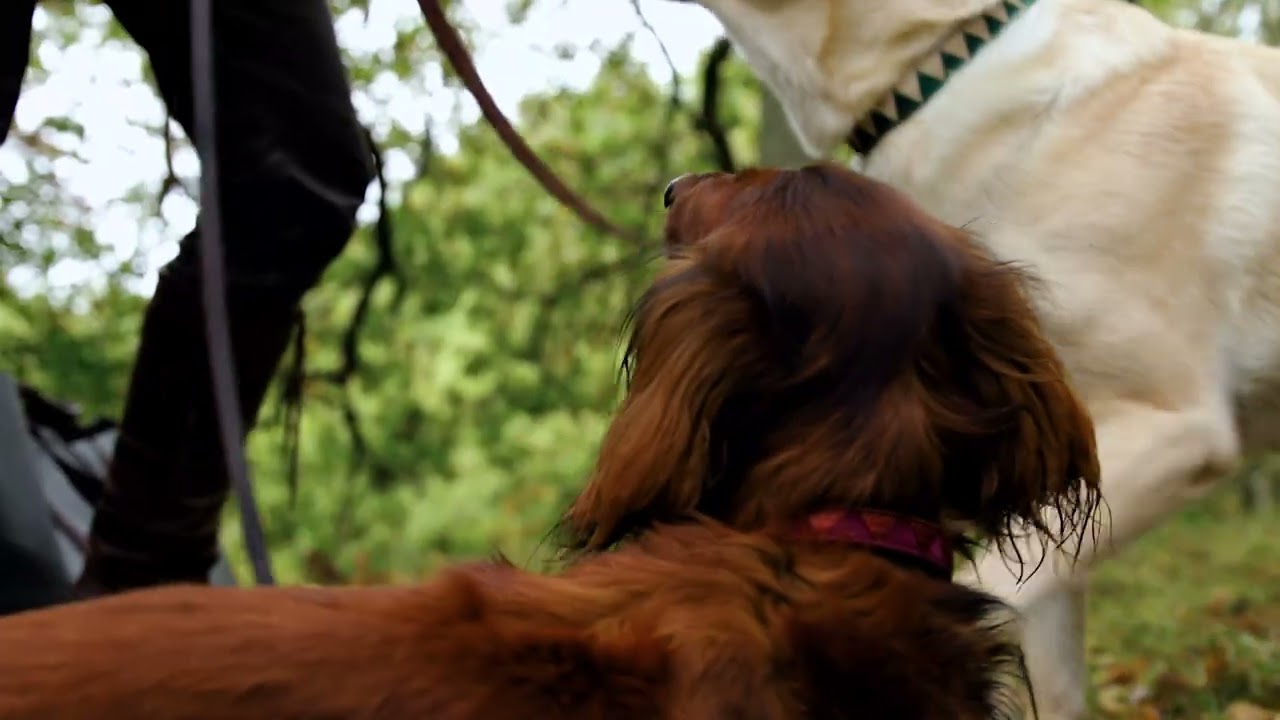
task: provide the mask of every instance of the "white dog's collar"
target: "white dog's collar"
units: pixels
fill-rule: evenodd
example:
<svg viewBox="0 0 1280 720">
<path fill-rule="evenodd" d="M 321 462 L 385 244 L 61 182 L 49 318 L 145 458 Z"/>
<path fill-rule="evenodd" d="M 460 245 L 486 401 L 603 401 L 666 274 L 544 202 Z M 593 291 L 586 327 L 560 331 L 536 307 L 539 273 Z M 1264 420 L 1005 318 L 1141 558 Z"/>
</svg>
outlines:
<svg viewBox="0 0 1280 720">
<path fill-rule="evenodd" d="M 993 39 L 1026 8 L 1033 4 L 1036 0 L 999 0 L 982 12 L 959 23 L 952 32 L 920 59 L 913 71 L 895 86 L 866 114 L 856 123 L 848 138 L 848 144 L 857 153 L 866 156 L 885 135 L 908 118 L 942 88 L 948 78 L 967 63 L 985 45 Z"/>
</svg>

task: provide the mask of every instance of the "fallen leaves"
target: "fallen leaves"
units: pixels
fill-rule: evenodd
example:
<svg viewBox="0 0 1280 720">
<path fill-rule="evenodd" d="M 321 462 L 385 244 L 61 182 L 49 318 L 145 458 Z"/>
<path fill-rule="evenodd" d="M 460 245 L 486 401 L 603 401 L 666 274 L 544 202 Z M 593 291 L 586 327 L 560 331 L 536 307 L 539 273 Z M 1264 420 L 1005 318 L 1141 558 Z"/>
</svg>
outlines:
<svg viewBox="0 0 1280 720">
<path fill-rule="evenodd" d="M 1222 688 L 1236 686 L 1240 668 L 1233 667 L 1228 650 L 1221 642 L 1215 642 L 1196 653 L 1194 657 L 1180 659 L 1174 668 L 1166 658 L 1159 662 L 1144 658 L 1109 659 L 1095 664 L 1094 678 L 1097 707 L 1102 716 L 1114 720 L 1166 720 L 1209 717 L 1197 708 L 1195 698 L 1220 692 Z M 1225 715 L 1212 715 L 1230 720 L 1280 720 L 1280 712 L 1243 700 L 1237 700 L 1228 707 Z"/>
<path fill-rule="evenodd" d="M 1241 701 L 1230 704 L 1226 711 L 1226 716 L 1227 720 L 1280 720 L 1280 712 L 1261 707 L 1248 702 Z"/>
<path fill-rule="evenodd" d="M 1096 703 L 1091 717 L 1108 720 L 1279 720 L 1280 706 L 1280 573 L 1275 532 L 1280 513 L 1241 513 L 1234 491 L 1225 490 L 1206 503 L 1144 537 L 1116 561 L 1102 564 L 1091 576 L 1091 593 L 1088 612 L 1090 677 Z"/>
</svg>

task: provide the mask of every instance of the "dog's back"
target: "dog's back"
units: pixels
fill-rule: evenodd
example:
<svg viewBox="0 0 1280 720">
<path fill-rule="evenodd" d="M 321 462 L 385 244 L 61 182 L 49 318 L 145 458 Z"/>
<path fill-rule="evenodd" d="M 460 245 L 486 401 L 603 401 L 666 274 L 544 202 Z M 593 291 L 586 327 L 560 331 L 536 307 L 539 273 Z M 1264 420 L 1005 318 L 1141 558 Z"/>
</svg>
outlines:
<svg viewBox="0 0 1280 720">
<path fill-rule="evenodd" d="M 9 720 L 117 720 L 288 719 L 431 718 L 655 718 L 664 659 L 660 653 L 645 655 L 638 646 L 618 667 L 592 666 L 608 656 L 574 656 L 572 639 L 553 625 L 522 623 L 517 617 L 502 625 L 485 622 L 483 585 L 456 572 L 418 588 L 348 588 L 226 589 L 191 586 L 149 590 L 11 616 L 0 624 L 0 716 Z"/>
<path fill-rule="evenodd" d="M 269 718 L 381 718 L 483 720 L 523 717 L 579 719 L 726 718 L 880 717 L 902 720 L 978 720 L 1019 701 L 1015 635 L 1004 608 L 985 596 L 860 551 L 799 550 L 756 536 L 702 527 L 661 531 L 618 553 L 589 558 L 560 577 L 537 576 L 505 566 L 463 565 L 419 588 L 156 589 L 13 616 L 0 623 L 0 716 L 9 720 Z"/>
</svg>

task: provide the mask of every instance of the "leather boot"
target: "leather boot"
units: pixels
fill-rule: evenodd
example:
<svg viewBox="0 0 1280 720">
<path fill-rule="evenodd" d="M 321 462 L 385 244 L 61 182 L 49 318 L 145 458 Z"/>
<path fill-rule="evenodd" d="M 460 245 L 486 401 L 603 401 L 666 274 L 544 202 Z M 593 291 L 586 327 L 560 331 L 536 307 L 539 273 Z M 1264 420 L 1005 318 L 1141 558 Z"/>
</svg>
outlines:
<svg viewBox="0 0 1280 720">
<path fill-rule="evenodd" d="M 175 263 L 164 270 L 146 314 L 139 349 L 106 489 L 93 521 L 85 567 L 75 589 L 79 598 L 172 582 L 205 583 L 218 554 L 218 529 L 222 508 L 229 492 L 229 481 L 216 427 L 198 274 Z M 290 338 L 300 291 L 234 282 L 228 288 L 228 313 L 244 431 L 249 431 Z"/>
</svg>

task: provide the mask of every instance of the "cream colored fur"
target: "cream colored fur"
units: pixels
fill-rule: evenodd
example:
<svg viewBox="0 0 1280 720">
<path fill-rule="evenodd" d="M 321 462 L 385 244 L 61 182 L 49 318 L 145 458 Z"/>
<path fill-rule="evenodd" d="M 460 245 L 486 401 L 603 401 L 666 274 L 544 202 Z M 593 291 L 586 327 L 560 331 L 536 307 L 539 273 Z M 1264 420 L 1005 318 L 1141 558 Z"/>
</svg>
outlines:
<svg viewBox="0 0 1280 720">
<path fill-rule="evenodd" d="M 1042 718 L 1060 720 L 1084 717 L 1083 594 L 1087 569 L 1205 492 L 1235 466 L 1242 451 L 1280 447 L 1280 55 L 1280 51 L 1169 27 L 1141 9 L 1117 0 L 1039 0 L 950 80 L 920 111 L 886 137 L 864 162 L 864 172 L 903 189 L 942 219 L 971 228 L 1002 257 L 1030 265 L 1045 281 L 1037 309 L 1096 420 L 1109 522 L 1099 544 L 1086 543 L 1077 565 L 1055 555 L 1021 586 L 1015 569 L 995 554 L 980 560 L 974 580 L 1028 614 L 1024 639 Z M 854 122 L 959 20 L 981 11 L 990 0 L 697 0 L 718 16 L 755 71 L 781 100 L 796 131 L 811 154 L 824 156 L 841 143 Z M 1038 546 L 1030 542 L 1022 551 L 1038 558 Z"/>
</svg>

